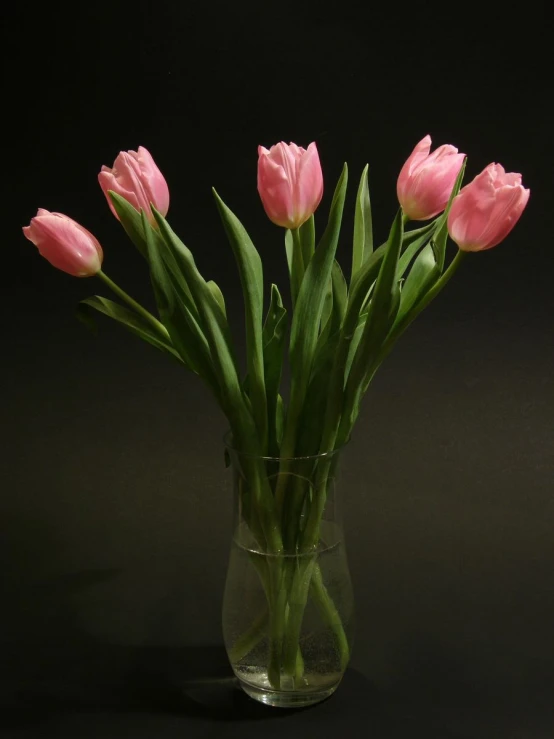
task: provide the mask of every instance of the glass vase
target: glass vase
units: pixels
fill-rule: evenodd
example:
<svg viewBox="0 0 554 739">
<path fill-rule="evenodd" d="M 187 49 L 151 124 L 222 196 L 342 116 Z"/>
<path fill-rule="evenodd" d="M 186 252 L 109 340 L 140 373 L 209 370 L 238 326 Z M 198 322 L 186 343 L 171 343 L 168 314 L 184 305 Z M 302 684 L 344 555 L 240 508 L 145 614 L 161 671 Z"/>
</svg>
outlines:
<svg viewBox="0 0 554 739">
<path fill-rule="evenodd" d="M 339 452 L 288 459 L 246 455 L 227 445 L 227 456 L 233 483 L 234 507 L 233 534 L 223 604 L 223 634 L 229 660 L 243 690 L 254 699 L 273 706 L 298 707 L 314 704 L 330 696 L 339 685 L 349 661 L 353 640 L 354 602 L 341 522 L 338 478 Z"/>
</svg>

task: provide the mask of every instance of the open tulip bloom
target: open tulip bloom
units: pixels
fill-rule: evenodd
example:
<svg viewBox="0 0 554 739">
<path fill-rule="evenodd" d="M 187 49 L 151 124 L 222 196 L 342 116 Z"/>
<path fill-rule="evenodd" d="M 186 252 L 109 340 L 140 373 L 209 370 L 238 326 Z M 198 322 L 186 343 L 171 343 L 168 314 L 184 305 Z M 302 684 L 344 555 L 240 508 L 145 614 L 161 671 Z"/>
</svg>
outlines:
<svg viewBox="0 0 554 739">
<path fill-rule="evenodd" d="M 225 299 L 217 283 L 203 278 L 190 251 L 168 223 L 169 192 L 164 177 L 145 148 L 119 155 L 113 168 L 103 167 L 99 178 L 112 210 L 141 255 L 150 276 L 159 315 L 153 316 L 102 272 L 102 249 L 93 235 L 67 217 L 41 210 L 24 233 L 53 265 L 77 276 L 98 276 L 120 298 L 118 302 L 97 295 L 82 301 L 79 314 L 89 322 L 91 309 L 99 311 L 166 354 L 205 383 L 228 419 L 232 447 L 244 454 L 250 483 L 244 505 L 248 525 L 260 550 L 270 553 L 311 552 L 317 549 L 327 481 L 332 475 L 337 455 L 320 456 L 342 447 L 349 439 L 372 378 L 403 332 L 449 281 L 466 253 L 490 248 L 506 237 L 520 216 L 530 195 L 518 176 L 493 163 L 461 190 L 466 157 L 447 145 L 430 154 L 431 139 L 427 137 L 418 144 L 399 175 L 397 193 L 401 205 L 385 242 L 374 247 L 367 165 L 363 171 L 355 199 L 353 235 L 340 233 L 347 186 L 347 165 L 343 166 L 323 232 L 317 234 L 313 215 L 321 200 L 324 183 L 316 144 L 304 149 L 291 143 L 258 149 L 258 190 L 267 216 L 282 229 L 290 279 L 291 307 L 287 307 L 276 284 L 266 294 L 262 259 L 243 225 L 214 190 L 215 203 L 238 267 L 243 293 L 247 345 L 246 372 L 243 377 L 226 315 Z M 269 678 L 278 687 L 280 672 L 295 674 L 299 627 L 312 572 L 266 573 L 273 663 Z M 269 476 L 264 461 L 270 459 L 284 473 L 293 458 L 311 456 L 315 460 L 304 489 L 286 474 Z M 340 237 L 352 241 L 351 271 L 347 277 L 335 257 Z M 348 646 L 335 617 L 334 628 L 342 660 L 348 660 Z M 289 361 L 290 387 L 287 395 L 281 388 L 284 362 Z M 453 259 L 447 260 L 448 231 L 459 247 Z M 434 219 L 413 229 L 406 228 L 411 220 Z M 333 619 L 333 603 L 322 604 Z"/>
</svg>

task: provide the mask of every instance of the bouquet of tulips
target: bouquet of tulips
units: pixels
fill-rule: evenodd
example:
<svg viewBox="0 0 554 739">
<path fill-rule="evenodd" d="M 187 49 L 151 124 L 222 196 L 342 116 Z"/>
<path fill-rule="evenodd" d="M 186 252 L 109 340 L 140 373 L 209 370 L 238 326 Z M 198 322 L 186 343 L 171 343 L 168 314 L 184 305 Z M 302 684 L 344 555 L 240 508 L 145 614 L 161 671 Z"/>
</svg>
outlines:
<svg viewBox="0 0 554 739">
<path fill-rule="evenodd" d="M 244 511 L 253 537 L 262 550 L 271 553 L 316 551 L 331 462 L 321 462 L 307 476 L 309 491 L 291 482 L 287 475 L 268 476 L 266 467 L 258 460 L 272 458 L 284 472 L 291 459 L 331 452 L 349 440 L 363 397 L 377 370 L 403 332 L 449 281 L 467 253 L 493 248 L 507 236 L 523 212 L 529 197 L 519 174 L 505 172 L 501 164 L 491 164 L 462 189 L 465 155 L 449 144 L 432 151 L 429 135 L 415 146 L 397 178 L 399 208 L 385 243 L 374 247 L 367 165 L 356 192 L 353 235 L 340 234 L 347 184 L 346 164 L 335 189 L 326 226 L 318 235 L 313 217 L 323 195 L 323 175 L 315 142 L 305 148 L 283 143 L 258 150 L 258 192 L 269 219 L 283 230 L 290 282 L 290 306 L 286 308 L 279 288 L 272 283 L 268 301 L 264 300 L 263 263 L 243 224 L 214 191 L 215 202 L 238 267 L 244 298 L 247 357 L 245 377 L 241 373 L 228 322 L 224 297 L 218 285 L 200 275 L 191 252 L 166 221 L 170 196 L 166 181 L 146 148 L 119 154 L 112 168 L 103 167 L 98 179 L 112 211 L 144 259 L 151 278 L 158 314 L 154 316 L 102 272 L 103 251 L 95 236 L 67 216 L 40 209 L 23 233 L 52 265 L 76 277 L 96 276 L 117 296 L 117 301 L 98 295 L 82 301 L 80 312 L 88 321 L 91 309 L 101 312 L 169 356 L 205 382 L 228 419 L 233 447 L 245 454 Z M 270 607 L 271 656 L 270 681 L 278 687 L 281 671 L 298 672 L 298 634 L 310 581 L 318 575 L 314 563 L 287 573 L 280 564 L 262 573 Z M 348 277 L 335 258 L 339 237 L 352 239 L 352 262 Z M 289 360 L 290 384 L 288 395 L 281 391 L 283 364 Z M 459 247 L 452 259 L 447 261 L 447 236 Z M 348 652 L 338 623 L 334 627 L 345 660 Z M 333 604 L 323 598 L 323 606 L 333 616 Z M 411 222 L 426 224 L 409 229 Z"/>
</svg>

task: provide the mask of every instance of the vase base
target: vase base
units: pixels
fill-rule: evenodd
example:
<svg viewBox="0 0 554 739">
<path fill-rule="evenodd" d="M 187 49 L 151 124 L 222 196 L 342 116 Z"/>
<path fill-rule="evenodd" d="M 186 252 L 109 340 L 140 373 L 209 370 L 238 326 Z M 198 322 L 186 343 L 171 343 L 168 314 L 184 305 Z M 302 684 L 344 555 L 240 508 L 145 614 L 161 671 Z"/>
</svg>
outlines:
<svg viewBox="0 0 554 739">
<path fill-rule="evenodd" d="M 266 705 L 283 708 L 300 708 L 310 706 L 323 701 L 332 695 L 339 685 L 340 678 L 329 685 L 328 675 L 325 684 L 320 686 L 316 685 L 309 686 L 305 685 L 297 689 L 293 688 L 278 690 L 271 687 L 267 681 L 265 685 L 261 685 L 259 680 L 255 683 L 245 680 L 243 676 L 236 673 L 242 690 L 251 698 Z"/>
</svg>

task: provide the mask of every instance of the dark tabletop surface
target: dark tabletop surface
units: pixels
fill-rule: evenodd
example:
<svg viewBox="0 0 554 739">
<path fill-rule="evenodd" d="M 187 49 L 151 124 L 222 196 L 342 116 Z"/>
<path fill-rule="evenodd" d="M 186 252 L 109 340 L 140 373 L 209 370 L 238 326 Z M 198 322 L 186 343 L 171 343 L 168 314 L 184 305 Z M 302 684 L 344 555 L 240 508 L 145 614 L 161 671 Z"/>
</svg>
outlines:
<svg viewBox="0 0 554 739">
<path fill-rule="evenodd" d="M 415 676 L 411 689 L 378 687 L 357 669 L 349 668 L 336 693 L 321 704 L 306 709 L 286 710 L 264 706 L 248 698 L 240 689 L 231 673 L 222 647 L 203 647 L 184 649 L 127 649 L 92 644 L 90 651 L 83 650 L 78 661 L 68 652 L 63 660 L 59 649 L 57 654 L 58 664 L 63 666 L 63 675 L 50 672 L 42 684 L 21 678 L 18 686 L 4 684 L 1 723 L 3 738 L 67 737 L 73 739 L 118 739 L 125 737 L 152 739 L 231 737 L 372 737 L 376 739 L 406 739 L 413 737 L 437 739 L 551 739 L 553 727 L 549 685 L 545 683 L 531 694 L 516 692 L 500 694 L 494 686 L 488 694 L 449 674 L 429 673 Z"/>
</svg>

